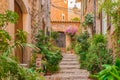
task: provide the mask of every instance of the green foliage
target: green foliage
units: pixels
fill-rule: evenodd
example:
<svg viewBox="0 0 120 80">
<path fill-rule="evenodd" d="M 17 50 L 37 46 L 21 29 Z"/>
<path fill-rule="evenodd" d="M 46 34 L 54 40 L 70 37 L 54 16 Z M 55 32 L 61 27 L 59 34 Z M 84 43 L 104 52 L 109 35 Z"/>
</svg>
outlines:
<svg viewBox="0 0 120 80">
<path fill-rule="evenodd" d="M 3 27 L 8 24 L 8 22 L 12 23 L 16 23 L 18 19 L 18 17 L 19 17 L 17 13 L 9 10 L 7 10 L 5 14 L 0 14 L 0 27 Z"/>
<path fill-rule="evenodd" d="M 107 41 L 106 37 L 101 34 L 98 35 L 97 33 L 95 36 L 94 34 L 93 43 L 94 44 L 96 45 L 100 43 L 106 44 L 107 42 Z"/>
<path fill-rule="evenodd" d="M 89 36 L 89 33 L 87 32 L 83 32 L 85 33 L 80 34 L 78 37 L 77 41 L 80 43 L 81 43 L 88 40 Z"/>
<path fill-rule="evenodd" d="M 89 43 L 88 40 L 89 36 L 88 32 L 87 32 L 80 34 L 77 38 L 76 53 L 79 54 L 86 53 L 87 52 L 89 47 Z"/>
<path fill-rule="evenodd" d="M 113 62 L 113 58 L 111 54 L 110 55 L 110 50 L 107 49 L 106 42 L 106 37 L 105 39 L 104 35 L 95 35 L 94 38 L 93 38 L 91 43 L 92 43 L 88 51 L 88 54 L 86 55 L 86 59 L 84 63 L 85 65 L 86 63 L 86 68 L 93 73 L 96 73 L 100 71 L 101 69 L 102 71 L 102 65 L 105 64 L 112 64 Z"/>
<path fill-rule="evenodd" d="M 109 50 L 107 50 L 106 46 L 102 43 L 99 44 L 95 46 L 95 45 L 90 47 L 89 52 L 86 56 L 86 63 L 85 61 L 86 65 L 86 68 L 93 73 L 99 72 L 102 68 L 102 65 L 105 64 L 112 64 L 113 59 L 112 56 L 113 55 L 111 55 Z"/>
<path fill-rule="evenodd" d="M 25 31 L 21 30 L 17 30 L 16 37 L 18 38 L 16 38 L 19 43 L 26 43 L 27 41 L 27 34 L 29 34 Z"/>
<path fill-rule="evenodd" d="M 93 24 L 94 20 L 93 14 L 90 14 L 90 13 L 85 16 L 85 21 L 83 22 L 83 26 L 88 26 Z"/>
<path fill-rule="evenodd" d="M 59 65 L 57 64 L 58 65 L 53 65 L 49 63 L 46 65 L 46 69 L 48 69 L 46 71 L 51 73 L 55 73 L 59 71 L 60 69 Z"/>
<path fill-rule="evenodd" d="M 17 40 L 13 43 L 10 43 L 11 39 L 12 41 L 11 37 L 7 31 L 6 30 L 5 31 L 3 27 L 5 26 L 5 28 L 10 21 L 10 23 L 14 23 L 18 22 L 16 21 L 18 18 L 18 17 L 17 13 L 10 11 L 8 11 L 4 14 L 0 14 L 0 27 L 2 27 L 2 30 L 0 30 L 0 80 L 44 80 L 44 78 L 39 75 L 36 71 L 33 72 L 30 70 L 21 66 L 17 61 L 15 57 L 15 55 L 13 58 L 14 53 L 13 55 L 13 51 L 18 45 L 22 46 L 26 46 L 24 45 L 32 46 L 29 44 L 27 44 L 26 39 L 26 32 L 19 30 L 18 31 L 17 36 L 20 38 L 16 39 Z M 16 42 L 19 42 L 19 44 L 16 44 Z"/>
<path fill-rule="evenodd" d="M 106 69 L 104 69 L 97 74 L 98 75 L 94 75 L 91 77 L 97 78 L 99 80 L 120 80 L 120 59 L 118 58 L 117 57 L 115 65 L 110 65 L 106 64 L 102 66 Z"/>
<path fill-rule="evenodd" d="M 43 78 L 44 79 L 40 78 L 41 77 L 38 73 L 34 72 L 33 72 L 29 69 L 23 67 L 18 64 L 19 63 L 15 61 L 12 57 L 0 56 L 0 63 L 1 61 L 0 66 L 0 79 L 5 80 L 37 80 L 35 79 L 42 80 L 46 80 Z"/>
<path fill-rule="evenodd" d="M 47 62 L 53 65 L 58 65 L 62 57 L 61 54 L 61 52 L 59 51 L 55 53 L 53 52 L 49 52 L 46 56 Z"/>
<path fill-rule="evenodd" d="M 116 66 L 120 68 L 120 59 L 118 58 L 117 58 L 115 63 L 115 67 Z"/>
<path fill-rule="evenodd" d="M 55 72 L 57 72 L 53 70 L 59 70 L 57 69 L 53 69 L 58 67 L 58 65 L 62 59 L 62 55 L 60 49 L 56 47 L 56 46 L 52 44 L 51 39 L 52 38 L 46 35 L 44 35 L 43 31 L 39 31 L 39 32 L 36 38 L 37 40 L 37 44 L 36 44 L 39 49 L 41 50 L 38 52 L 44 55 L 44 61 L 47 63 L 43 65 L 47 67 L 46 69 L 46 73 L 48 71 Z M 54 32 L 54 35 L 51 36 L 54 38 L 58 37 L 57 36 Z"/>
<path fill-rule="evenodd" d="M 80 21 L 80 18 L 76 17 L 70 20 L 74 21 L 78 21 L 76 22 Z"/>
<path fill-rule="evenodd" d="M 55 31 L 53 31 L 51 32 L 51 36 L 53 39 L 57 39 L 59 35 L 59 33 Z"/>
<path fill-rule="evenodd" d="M 89 36 L 88 32 L 87 32 L 80 34 L 77 38 L 77 43 L 75 47 L 75 52 L 79 55 L 80 55 L 81 68 L 85 67 L 84 66 L 84 64 L 82 64 L 85 59 L 86 59 L 86 55 L 87 55 L 90 44 L 88 41 Z"/>
<path fill-rule="evenodd" d="M 9 33 L 4 30 L 0 30 L 0 53 L 1 53 L 7 50 L 9 46 L 9 42 L 7 42 L 11 40 L 11 35 L 10 37 Z"/>
</svg>

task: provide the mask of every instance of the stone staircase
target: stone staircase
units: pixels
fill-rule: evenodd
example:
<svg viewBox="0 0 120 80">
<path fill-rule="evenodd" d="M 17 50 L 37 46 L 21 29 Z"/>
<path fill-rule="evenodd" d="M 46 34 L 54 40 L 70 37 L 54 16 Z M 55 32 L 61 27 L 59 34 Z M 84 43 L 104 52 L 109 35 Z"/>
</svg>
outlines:
<svg viewBox="0 0 120 80">
<path fill-rule="evenodd" d="M 89 72 L 85 70 L 81 69 L 80 70 L 80 65 L 78 59 L 78 57 L 74 54 L 63 54 L 63 59 L 60 64 L 60 68 L 61 68 L 59 73 L 49 76 L 46 76 L 46 80 L 89 80 L 91 79 L 88 79 L 89 75 Z"/>
</svg>

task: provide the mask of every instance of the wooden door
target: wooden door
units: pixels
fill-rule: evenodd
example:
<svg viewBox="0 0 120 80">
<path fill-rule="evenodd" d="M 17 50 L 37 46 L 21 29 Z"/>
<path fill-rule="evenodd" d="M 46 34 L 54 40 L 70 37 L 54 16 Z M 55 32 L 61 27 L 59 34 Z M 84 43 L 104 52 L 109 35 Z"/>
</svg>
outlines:
<svg viewBox="0 0 120 80">
<path fill-rule="evenodd" d="M 58 47 L 63 48 L 67 47 L 66 46 L 66 36 L 64 32 L 59 32 L 59 36 L 56 41 L 56 42 L 58 46 Z"/>
<path fill-rule="evenodd" d="M 14 5 L 15 12 L 17 12 L 19 16 L 19 18 L 17 24 L 15 24 L 15 33 L 17 33 L 18 28 L 19 30 L 23 30 L 23 14 L 21 8 L 17 2 L 15 1 L 17 0 L 15 0 Z M 23 48 L 21 47 L 17 47 L 15 51 L 15 55 L 18 59 L 20 63 L 23 63 Z M 16 39 L 17 39 L 16 35 L 15 38 Z"/>
</svg>

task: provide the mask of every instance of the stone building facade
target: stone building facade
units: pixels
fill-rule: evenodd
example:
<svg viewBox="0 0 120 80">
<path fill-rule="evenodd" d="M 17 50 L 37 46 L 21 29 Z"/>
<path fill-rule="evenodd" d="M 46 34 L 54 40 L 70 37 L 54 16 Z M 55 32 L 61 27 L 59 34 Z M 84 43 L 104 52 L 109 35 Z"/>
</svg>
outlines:
<svg viewBox="0 0 120 80">
<path fill-rule="evenodd" d="M 51 20 L 54 21 L 67 21 L 68 19 L 68 0 L 51 0 Z"/>
<path fill-rule="evenodd" d="M 17 29 L 21 29 L 27 32 L 28 32 L 27 41 L 29 43 L 35 43 L 35 35 L 37 34 L 38 30 L 42 29 L 46 32 L 49 29 L 50 25 L 50 11 L 49 13 L 50 9 L 49 11 L 50 5 L 50 0 L 0 0 L 0 13 L 3 13 L 7 10 L 9 10 L 17 12 L 19 16 L 18 23 L 14 25 L 15 24 L 9 24 L 7 28 L 7 30 L 11 35 L 14 40 L 15 38 L 15 34 Z M 24 55 L 22 52 L 23 57 L 22 58 L 21 53 L 18 53 L 16 56 L 23 60 L 22 62 L 20 61 L 21 63 L 25 63 L 26 64 L 30 62 L 30 60 L 32 53 L 31 55 L 31 50 L 30 48 L 26 48 L 24 52 L 26 53 Z"/>
</svg>

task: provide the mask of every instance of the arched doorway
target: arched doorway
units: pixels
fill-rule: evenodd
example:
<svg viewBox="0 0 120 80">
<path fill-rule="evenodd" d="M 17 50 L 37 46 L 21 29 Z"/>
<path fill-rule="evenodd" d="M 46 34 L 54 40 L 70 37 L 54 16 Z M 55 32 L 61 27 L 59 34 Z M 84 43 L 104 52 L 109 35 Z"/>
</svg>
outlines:
<svg viewBox="0 0 120 80">
<path fill-rule="evenodd" d="M 19 16 L 19 18 L 17 24 L 15 24 L 15 33 L 17 33 L 18 28 L 19 30 L 23 30 L 23 13 L 21 8 L 17 2 L 15 1 L 17 0 L 14 0 L 14 8 L 15 12 L 17 12 Z M 15 50 L 15 55 L 18 59 L 20 63 L 24 63 L 24 59 L 23 61 L 24 55 L 24 51 L 22 47 L 17 47 Z M 15 38 L 16 39 L 17 39 L 16 35 Z"/>
</svg>

